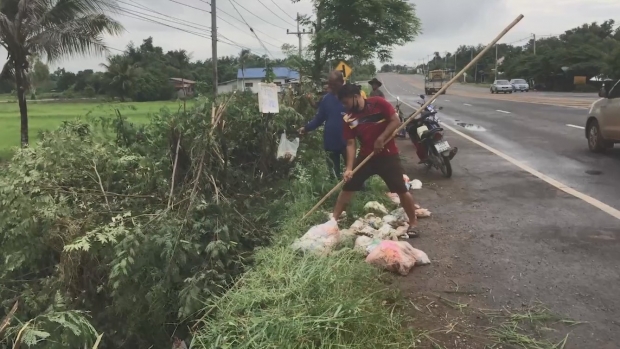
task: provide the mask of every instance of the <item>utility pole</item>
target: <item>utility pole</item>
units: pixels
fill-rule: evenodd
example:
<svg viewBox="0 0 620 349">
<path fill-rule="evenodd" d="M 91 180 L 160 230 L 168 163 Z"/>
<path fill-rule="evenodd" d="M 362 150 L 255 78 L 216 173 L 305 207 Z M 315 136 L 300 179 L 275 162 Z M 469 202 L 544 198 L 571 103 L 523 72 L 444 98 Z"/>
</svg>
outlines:
<svg viewBox="0 0 620 349">
<path fill-rule="evenodd" d="M 212 27 L 211 31 L 212 41 L 212 54 L 213 76 L 213 93 L 214 103 L 218 93 L 218 80 L 217 57 L 217 27 L 216 4 L 216 0 L 211 0 L 211 19 Z"/>
<path fill-rule="evenodd" d="M 457 51 L 455 51 L 454 58 L 454 73 L 456 73 L 457 65 Z"/>
<path fill-rule="evenodd" d="M 498 46 L 497 44 L 495 45 L 496 49 L 496 53 L 495 58 L 496 58 L 495 65 L 495 80 L 497 80 L 498 74 Z"/>
<path fill-rule="evenodd" d="M 534 34 L 532 34 L 533 38 L 533 54 L 536 55 L 536 35 Z"/>
<path fill-rule="evenodd" d="M 305 34 L 313 34 L 312 28 L 308 33 L 304 28 L 302 32 L 301 30 L 300 32 L 300 16 L 298 12 L 296 18 L 297 27 L 297 31 L 295 32 L 290 32 L 287 28 L 287 34 L 297 35 L 298 37 L 298 52 L 300 59 L 302 56 L 302 35 Z M 301 87 L 302 81 L 302 75 L 300 70 L 299 75 L 299 83 Z"/>
</svg>

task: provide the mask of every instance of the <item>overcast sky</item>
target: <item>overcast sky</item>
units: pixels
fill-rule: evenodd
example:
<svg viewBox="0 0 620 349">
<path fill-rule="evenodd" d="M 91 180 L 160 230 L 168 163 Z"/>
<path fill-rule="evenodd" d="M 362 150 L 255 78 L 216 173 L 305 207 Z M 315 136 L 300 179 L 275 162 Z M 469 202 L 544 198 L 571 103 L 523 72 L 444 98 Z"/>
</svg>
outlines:
<svg viewBox="0 0 620 349">
<path fill-rule="evenodd" d="M 454 51 L 459 44 L 470 44 L 487 43 L 517 16 L 521 13 L 526 16 L 502 41 L 511 42 L 526 38 L 534 33 L 538 36 L 557 34 L 586 22 L 603 21 L 620 14 L 620 1 L 614 0 L 415 0 L 417 15 L 422 20 L 423 32 L 415 41 L 404 46 L 395 48 L 393 63 L 412 65 L 434 52 Z M 280 46 L 284 43 L 297 44 L 297 36 L 286 34 L 286 29 L 295 30 L 295 13 L 311 14 L 311 1 L 307 0 L 294 4 L 289 0 L 236 0 L 243 8 L 237 6 L 241 15 L 237 14 L 230 0 L 218 0 L 218 33 L 241 46 L 248 47 L 260 54 L 266 52 L 241 20 L 241 16 L 253 27 L 272 55 L 276 57 L 282 57 Z M 111 48 L 122 49 L 130 42 L 138 44 L 146 37 L 153 36 L 155 44 L 165 50 L 184 49 L 192 53 L 193 59 L 204 59 L 211 56 L 211 40 L 171 28 L 118 14 L 114 16 L 125 26 L 126 31 L 122 36 L 105 38 Z M 208 0 L 119 0 L 122 6 L 133 11 L 147 12 L 125 4 L 137 4 L 147 6 L 152 10 L 187 21 L 194 28 L 182 27 L 193 32 L 208 33 L 200 26 L 210 26 L 210 14 L 199 9 L 209 10 Z M 106 57 L 71 57 L 52 65 L 53 70 L 57 65 L 73 71 L 88 69 L 102 70 L 99 65 Z M 237 46 L 220 43 L 218 47 L 218 55 L 237 55 L 241 49 Z M 4 61 L 7 53 L 0 48 L 0 62 Z M 198 9 L 186 7 L 178 3 L 190 5 Z M 303 36 L 304 41 L 308 43 L 309 37 Z M 181 27 L 177 24 L 165 22 L 170 25 Z M 149 13 L 153 16 L 164 17 L 153 13 Z"/>
</svg>

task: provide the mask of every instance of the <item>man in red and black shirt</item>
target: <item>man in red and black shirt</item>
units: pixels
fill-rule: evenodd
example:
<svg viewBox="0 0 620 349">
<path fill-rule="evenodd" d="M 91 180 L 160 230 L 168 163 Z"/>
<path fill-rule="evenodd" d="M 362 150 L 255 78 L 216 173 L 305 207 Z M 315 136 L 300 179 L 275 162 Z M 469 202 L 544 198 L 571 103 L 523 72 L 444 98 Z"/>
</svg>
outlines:
<svg viewBox="0 0 620 349">
<path fill-rule="evenodd" d="M 404 172 L 401 165 L 398 149 L 394 140 L 391 136 L 401 123 L 397 113 L 390 103 L 381 97 L 369 97 L 365 99 L 361 96 L 359 87 L 347 83 L 339 90 L 338 96 L 348 114 L 344 116 L 343 135 L 347 143 L 346 169 L 344 173 L 345 186 L 339 196 L 333 212 L 334 218 L 338 219 L 353 196 L 354 192 L 361 190 L 365 181 L 371 176 L 376 175 L 380 176 L 386 184 L 390 192 L 397 193 L 401 203 L 409 219 L 410 227 L 408 233 L 412 238 L 417 236 L 414 198 L 408 191 L 403 178 Z M 374 151 L 374 156 L 353 175 L 352 170 Z M 360 152 L 356 159 L 356 138 L 360 143 Z"/>
</svg>

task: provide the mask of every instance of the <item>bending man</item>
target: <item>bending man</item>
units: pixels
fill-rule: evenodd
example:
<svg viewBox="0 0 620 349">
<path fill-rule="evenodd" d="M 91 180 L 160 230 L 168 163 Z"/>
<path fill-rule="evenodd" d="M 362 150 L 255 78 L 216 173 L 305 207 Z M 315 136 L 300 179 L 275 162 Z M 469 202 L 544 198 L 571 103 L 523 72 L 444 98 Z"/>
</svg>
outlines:
<svg viewBox="0 0 620 349">
<path fill-rule="evenodd" d="M 410 237 L 418 237 L 418 233 L 414 199 L 408 191 L 403 178 L 404 172 L 401 165 L 398 148 L 391 136 L 401 123 L 395 110 L 390 103 L 381 97 L 370 97 L 365 99 L 361 96 L 359 87 L 348 84 L 342 87 L 338 93 L 339 98 L 348 113 L 344 118 L 343 135 L 346 141 L 346 168 L 344 174 L 345 185 L 337 200 L 333 213 L 334 217 L 337 221 L 356 191 L 360 191 L 366 180 L 373 175 L 377 175 L 381 177 L 387 186 L 390 192 L 397 193 L 401 203 L 409 219 L 410 226 L 407 232 Z M 353 175 L 352 170 L 374 151 L 375 155 Z M 356 149 L 356 138 L 361 142 L 359 156 L 355 159 Z"/>
</svg>

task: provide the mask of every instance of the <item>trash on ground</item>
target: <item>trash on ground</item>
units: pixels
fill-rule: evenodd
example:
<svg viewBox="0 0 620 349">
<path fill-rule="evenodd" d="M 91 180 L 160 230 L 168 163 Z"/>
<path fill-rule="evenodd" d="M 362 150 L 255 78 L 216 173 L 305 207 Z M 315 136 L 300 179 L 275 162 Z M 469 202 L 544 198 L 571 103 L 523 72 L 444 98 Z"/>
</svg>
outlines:
<svg viewBox="0 0 620 349">
<path fill-rule="evenodd" d="M 341 239 L 341 233 L 338 228 L 337 222 L 331 218 L 328 222 L 311 227 L 308 232 L 294 242 L 291 247 L 296 250 L 300 250 L 304 252 L 313 252 L 319 254 L 329 254 L 335 245 L 339 243 Z"/>
<path fill-rule="evenodd" d="M 384 205 L 383 205 L 376 201 L 371 201 L 367 203 L 366 203 L 364 207 L 365 211 L 384 215 L 388 214 L 388 212 Z"/>
<path fill-rule="evenodd" d="M 400 197 L 395 193 L 387 192 L 386 195 L 392 202 L 398 205 L 400 205 Z"/>
<path fill-rule="evenodd" d="M 420 208 L 415 210 L 416 217 L 421 218 L 427 218 L 431 216 L 431 212 L 429 210 L 422 208 Z"/>
<path fill-rule="evenodd" d="M 277 159 L 283 159 L 291 161 L 295 158 L 299 145 L 299 137 L 295 138 L 293 141 L 289 141 L 286 135 L 286 133 L 282 133 L 281 136 L 277 151 Z"/>
<path fill-rule="evenodd" d="M 347 215 L 346 211 L 343 211 L 338 221 L 341 221 L 347 217 Z M 333 212 L 328 212 L 330 213 L 326 213 L 327 215 L 328 220 L 330 220 L 334 218 Z"/>
<path fill-rule="evenodd" d="M 364 236 L 360 236 L 356 239 L 355 243 L 355 247 L 354 250 L 355 250 L 366 255 L 367 255 L 376 247 L 380 244 L 382 240 L 378 239 L 374 239 L 370 237 Z"/>
<path fill-rule="evenodd" d="M 375 229 L 379 229 L 383 224 L 383 220 L 379 217 L 376 217 L 374 213 L 368 213 L 364 218 L 365 223 Z"/>
<path fill-rule="evenodd" d="M 410 189 L 411 190 L 417 190 L 422 188 L 422 182 L 420 180 L 416 179 L 415 179 L 410 182 L 409 181 Z"/>
<path fill-rule="evenodd" d="M 377 266 L 404 276 L 408 274 L 413 267 L 418 262 L 418 258 L 420 259 L 418 264 L 422 265 L 430 263 L 430 261 L 424 252 L 413 248 L 408 242 L 398 241 L 389 241 L 383 240 L 376 247 L 372 249 L 366 258 L 367 263 Z"/>
</svg>

